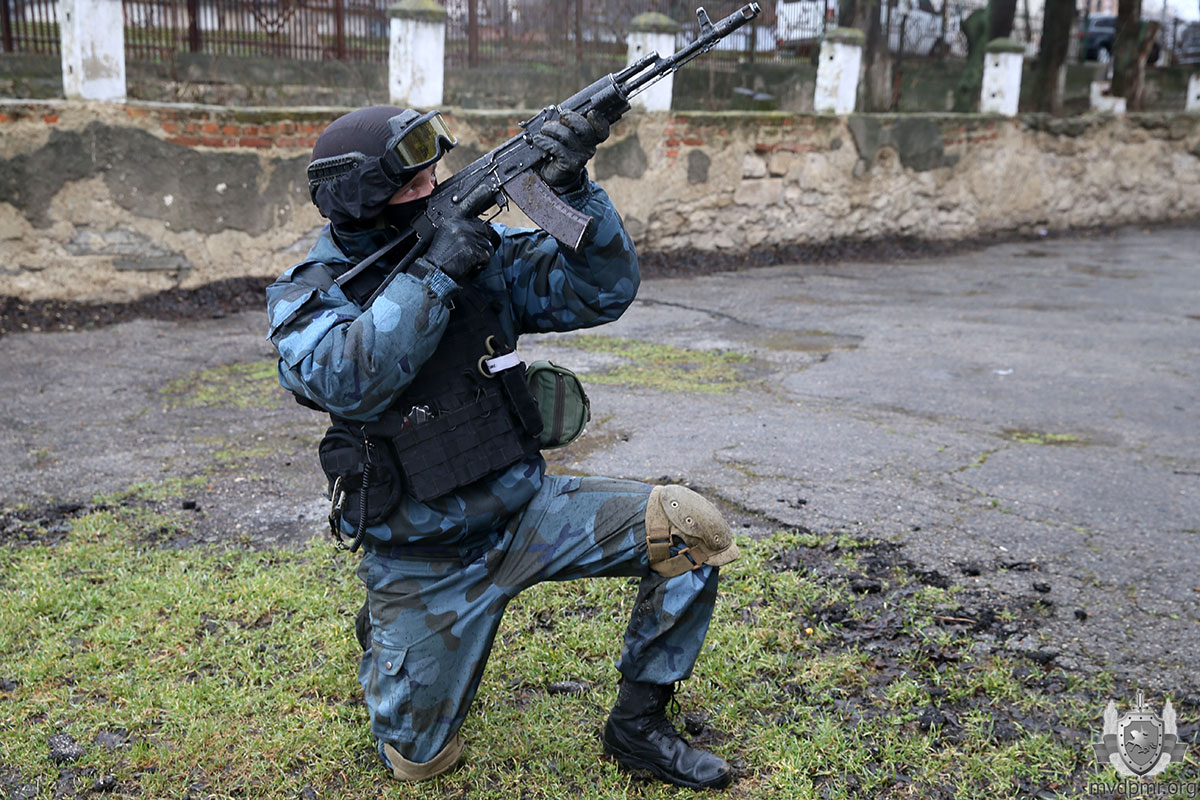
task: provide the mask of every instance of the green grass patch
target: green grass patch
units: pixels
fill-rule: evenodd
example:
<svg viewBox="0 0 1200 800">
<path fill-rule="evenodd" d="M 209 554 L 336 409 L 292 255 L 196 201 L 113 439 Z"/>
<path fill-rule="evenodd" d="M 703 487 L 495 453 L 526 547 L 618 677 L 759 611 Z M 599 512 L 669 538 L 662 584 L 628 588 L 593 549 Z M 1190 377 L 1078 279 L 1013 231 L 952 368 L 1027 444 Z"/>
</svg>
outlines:
<svg viewBox="0 0 1200 800">
<path fill-rule="evenodd" d="M 75 519 L 58 545 L 0 546 L 0 765 L 0 790 L 28 784 L 50 798 L 64 768 L 78 776 L 80 790 L 111 775 L 115 797 L 296 798 L 310 788 L 320 797 L 448 798 L 681 797 L 676 789 L 632 778 L 601 757 L 598 734 L 615 693 L 621 635 L 637 588 L 627 578 L 540 585 L 516 598 L 505 618 L 475 706 L 463 732 L 469 747 L 462 768 L 425 786 L 394 785 L 376 763 L 356 675 L 358 652 L 350 627 L 363 593 L 354 575 L 355 562 L 318 541 L 302 551 L 248 551 L 231 548 L 164 549 L 153 546 L 155 529 L 184 522 L 140 504 L 112 502 Z M 723 571 L 720 598 L 696 675 L 680 687 L 684 712 L 700 712 L 698 740 L 739 766 L 740 778 L 726 796 L 737 798 L 943 797 L 990 798 L 1080 786 L 1089 774 L 1088 728 L 1100 725 L 1089 692 L 1113 688 L 1017 661 L 975 657 L 963 627 L 941 625 L 954 591 L 914 587 L 897 595 L 871 594 L 869 609 L 835 572 L 821 577 L 807 566 L 835 547 L 841 560 L 873 552 L 812 534 L 780 533 L 764 541 L 738 540 L 744 558 Z M 63 731 L 85 747 L 85 756 L 68 766 L 50 762 L 48 738 Z M 580 695 L 550 694 L 549 683 L 571 679 L 590 687 Z M 886 635 L 855 638 L 881 621 L 893 620 Z M 848 605 L 852 613 L 832 622 L 828 609 Z M 140 487 L 125 499 L 170 493 Z M 1075 738 L 1055 734 L 1055 724 L 1082 731 Z"/>
<path fill-rule="evenodd" d="M 277 375 L 277 363 L 274 359 L 250 362 L 242 362 L 224 365 L 193 373 L 170 382 L 160 390 L 168 402 L 168 407 L 221 407 L 247 409 L 275 407 L 281 403 L 284 395 L 279 385 Z"/>
<path fill-rule="evenodd" d="M 1065 434 L 1049 433 L 1023 429 L 1005 429 L 1003 433 L 1004 437 L 1018 443 L 1042 445 L 1079 445 L 1087 442 L 1074 434 Z"/>
<path fill-rule="evenodd" d="M 678 392 L 729 393 L 741 388 L 745 382 L 740 369 L 752 361 L 748 355 L 726 351 L 692 350 L 641 340 L 586 334 L 556 340 L 556 344 L 594 352 L 616 355 L 623 359 L 621 364 L 587 375 L 587 380 L 593 383 L 635 385 L 658 390 Z"/>
</svg>

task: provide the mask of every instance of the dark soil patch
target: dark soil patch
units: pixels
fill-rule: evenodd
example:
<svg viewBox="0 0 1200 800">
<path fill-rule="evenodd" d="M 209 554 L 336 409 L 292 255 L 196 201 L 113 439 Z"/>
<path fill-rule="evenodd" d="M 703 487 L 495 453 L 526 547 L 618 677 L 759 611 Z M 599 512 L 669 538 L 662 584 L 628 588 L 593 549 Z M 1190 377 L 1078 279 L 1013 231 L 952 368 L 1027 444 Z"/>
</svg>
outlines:
<svg viewBox="0 0 1200 800">
<path fill-rule="evenodd" d="M 227 314 L 252 308 L 265 308 L 265 289 L 269 282 L 258 278 L 233 278 L 212 283 L 193 289 L 172 289 L 156 293 L 134 301 L 122 303 L 84 303 L 60 300 L 44 301 L 28 301 L 10 296 L 0 296 L 0 335 L 13 332 L 49 332 L 100 327 L 138 319 L 184 320 L 223 317 Z"/>
<path fill-rule="evenodd" d="M 72 519 L 74 519 L 105 507 L 80 503 L 57 503 L 38 507 L 22 508 L 0 507 L 0 544 L 10 545 L 17 544 L 56 544 L 68 534 Z"/>
<path fill-rule="evenodd" d="M 802 610 L 805 626 L 823 626 L 834 634 L 821 645 L 828 652 L 858 651 L 868 654 L 867 668 L 860 673 L 867 685 L 834 695 L 811 696 L 801 684 L 786 683 L 779 688 L 798 702 L 822 708 L 851 725 L 896 714 L 886 697 L 887 689 L 902 678 L 919 682 L 929 700 L 910 724 L 952 746 L 968 738 L 969 719 L 984 717 L 990 720 L 989 738 L 1000 744 L 1015 741 L 1030 733 L 1041 733 L 1078 747 L 1079 755 L 1070 787 L 1038 785 L 1027 781 L 1007 788 L 1020 796 L 1055 796 L 1066 788 L 1082 789 L 1094 771 L 1087 746 L 1094 731 L 1068 726 L 1053 711 L 1025 711 L 1018 705 L 980 692 L 952 697 L 937 676 L 958 673 L 992 654 L 1002 655 L 1011 666 L 1011 679 L 1029 692 L 1055 696 L 1067 707 L 1102 709 L 1109 698 L 1099 696 L 1083 682 L 1072 681 L 1070 671 L 1057 663 L 1054 652 L 1029 651 L 1016 646 L 1043 623 L 1046 601 L 1033 590 L 1028 596 L 1002 598 L 964 587 L 955 593 L 952 605 L 915 615 L 906 610 L 908 600 L 928 586 L 946 589 L 955 586 L 951 577 L 940 572 L 920 569 L 904 556 L 902 544 L 846 537 L 809 547 L 801 546 L 780 552 L 768 563 L 773 570 L 797 572 L 826 585 L 846 587 L 842 600 Z M 1185 698 L 1175 704 L 1189 711 L 1180 718 L 1194 718 L 1197 698 Z M 1022 565 L 999 563 L 971 569 L 1020 569 Z M 1136 687 L 1117 687 L 1117 697 L 1133 696 Z"/>
</svg>

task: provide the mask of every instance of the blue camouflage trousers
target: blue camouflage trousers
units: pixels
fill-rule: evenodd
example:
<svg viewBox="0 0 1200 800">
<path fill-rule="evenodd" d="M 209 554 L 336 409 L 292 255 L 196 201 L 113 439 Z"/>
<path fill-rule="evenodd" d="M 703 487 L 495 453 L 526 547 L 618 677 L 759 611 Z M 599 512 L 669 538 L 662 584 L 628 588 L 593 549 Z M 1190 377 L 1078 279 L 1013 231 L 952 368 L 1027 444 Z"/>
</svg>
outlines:
<svg viewBox="0 0 1200 800">
<path fill-rule="evenodd" d="M 717 591 L 718 569 L 707 566 L 667 579 L 650 570 L 647 560 L 644 519 L 650 485 L 608 478 L 546 476 L 538 495 L 483 548 L 437 559 L 366 553 L 357 572 L 367 589 L 373 642 L 363 655 L 359 675 L 381 757 L 385 741 L 411 762 L 425 763 L 437 755 L 459 730 L 476 693 L 505 607 L 521 590 L 540 582 L 604 576 L 641 577 L 640 584 L 617 668 L 626 679 L 665 685 L 689 677 L 709 626 Z"/>
</svg>

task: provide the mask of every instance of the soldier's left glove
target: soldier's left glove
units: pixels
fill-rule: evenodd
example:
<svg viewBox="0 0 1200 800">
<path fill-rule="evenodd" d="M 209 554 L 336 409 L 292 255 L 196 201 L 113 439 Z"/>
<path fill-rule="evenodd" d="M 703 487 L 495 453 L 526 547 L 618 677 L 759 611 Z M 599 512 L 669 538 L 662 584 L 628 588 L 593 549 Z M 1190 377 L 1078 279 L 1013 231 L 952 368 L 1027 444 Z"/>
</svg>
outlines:
<svg viewBox="0 0 1200 800">
<path fill-rule="evenodd" d="M 595 155 L 597 145 L 608 138 L 610 127 L 608 120 L 599 111 L 591 111 L 586 117 L 576 112 L 564 111 L 558 120 L 546 123 L 533 138 L 533 143 L 550 154 L 551 158 L 541 169 L 541 178 L 556 192 L 565 193 L 578 189 L 582 185 L 584 168 L 588 160 Z"/>
</svg>

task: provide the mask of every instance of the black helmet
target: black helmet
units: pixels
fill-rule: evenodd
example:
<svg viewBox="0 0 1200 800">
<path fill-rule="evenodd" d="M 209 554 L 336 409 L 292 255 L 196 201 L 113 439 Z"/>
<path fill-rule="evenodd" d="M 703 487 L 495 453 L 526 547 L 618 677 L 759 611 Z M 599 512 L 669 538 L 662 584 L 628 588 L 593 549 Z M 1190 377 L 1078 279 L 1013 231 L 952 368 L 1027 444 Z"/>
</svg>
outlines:
<svg viewBox="0 0 1200 800">
<path fill-rule="evenodd" d="M 391 197 L 419 171 L 438 161 L 457 141 L 438 111 L 423 112 L 393 106 L 373 106 L 351 112 L 335 120 L 318 137 L 307 172 L 310 197 L 322 214 L 336 224 L 373 219 L 382 213 Z"/>
</svg>

